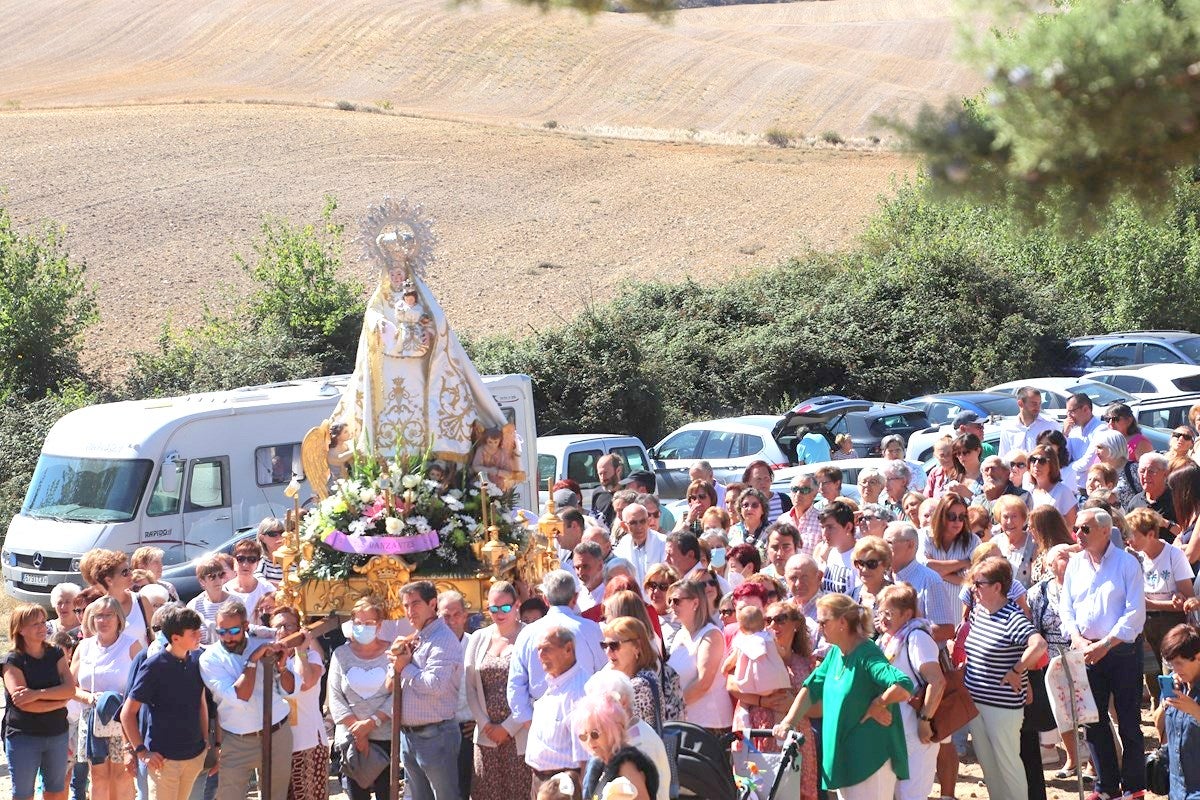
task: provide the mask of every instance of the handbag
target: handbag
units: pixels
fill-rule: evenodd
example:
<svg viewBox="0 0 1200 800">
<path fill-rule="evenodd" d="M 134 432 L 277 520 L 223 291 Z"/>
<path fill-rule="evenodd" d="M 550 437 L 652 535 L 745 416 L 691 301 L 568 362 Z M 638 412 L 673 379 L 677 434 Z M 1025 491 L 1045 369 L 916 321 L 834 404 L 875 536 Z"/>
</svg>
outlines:
<svg viewBox="0 0 1200 800">
<path fill-rule="evenodd" d="M 124 733 L 120 718 L 120 707 L 112 716 L 108 722 L 102 722 L 94 704 L 89 710 L 89 724 L 92 737 L 108 739 L 123 737 Z M 93 659 L 92 684 L 91 692 L 95 697 L 95 665 L 97 659 Z"/>
<path fill-rule="evenodd" d="M 1145 760 L 1146 768 L 1146 788 L 1154 794 L 1163 795 L 1169 794 L 1170 786 L 1169 764 L 1170 760 L 1167 745 L 1162 745 L 1147 755 Z"/>
<path fill-rule="evenodd" d="M 1046 685 L 1044 669 L 1032 668 L 1027 671 L 1029 683 L 1030 702 L 1025 705 L 1023 726 L 1041 733 L 1056 729 L 1056 721 L 1051 707 Z"/>
<path fill-rule="evenodd" d="M 943 695 L 931 721 L 931 730 L 935 741 L 942 741 L 965 726 L 978 715 L 978 711 L 965 685 L 964 676 L 966 671 L 961 667 L 956 667 L 951 663 L 949 655 L 944 648 L 939 648 L 939 662 L 945 681 Z M 909 702 L 920 716 L 924 703 L 923 683 L 921 691 L 917 691 Z"/>
</svg>

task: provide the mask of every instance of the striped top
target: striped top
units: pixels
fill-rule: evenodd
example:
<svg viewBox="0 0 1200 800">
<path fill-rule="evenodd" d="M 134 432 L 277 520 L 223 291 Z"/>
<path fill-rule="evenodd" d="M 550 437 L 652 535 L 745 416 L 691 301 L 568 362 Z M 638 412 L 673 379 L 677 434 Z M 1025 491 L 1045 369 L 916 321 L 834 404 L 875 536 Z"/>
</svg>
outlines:
<svg viewBox="0 0 1200 800">
<path fill-rule="evenodd" d="M 978 605 L 970 619 L 971 627 L 966 639 L 967 658 L 964 682 L 974 702 L 994 707 L 1020 709 L 1025 705 L 1025 687 L 1020 694 L 1013 692 L 1010 686 L 1002 681 L 1006 673 L 1019 662 L 1031 636 L 1036 633 L 1030 621 L 1016 604 L 1010 600 L 1000 609 L 990 615 L 984 607 Z M 1023 684 L 1027 685 L 1027 678 L 1023 678 Z"/>
</svg>

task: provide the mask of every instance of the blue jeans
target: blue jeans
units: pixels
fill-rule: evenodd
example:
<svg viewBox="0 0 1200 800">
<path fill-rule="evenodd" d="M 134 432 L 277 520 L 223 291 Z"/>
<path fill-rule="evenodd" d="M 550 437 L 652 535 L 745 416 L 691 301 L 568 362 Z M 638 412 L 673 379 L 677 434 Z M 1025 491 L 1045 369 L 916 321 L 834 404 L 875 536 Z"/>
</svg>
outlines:
<svg viewBox="0 0 1200 800">
<path fill-rule="evenodd" d="M 1145 789 L 1145 755 L 1141 719 L 1143 639 L 1139 636 L 1133 643 L 1120 643 L 1096 663 L 1086 668 L 1091 690 L 1101 717 L 1100 722 L 1086 725 L 1086 737 L 1092 761 L 1097 771 L 1095 790 L 1113 795 Z M 1116 750 L 1107 716 L 1110 698 L 1113 702 L 1123 749 L 1123 761 L 1119 770 Z"/>
<path fill-rule="evenodd" d="M 11 734 L 5 738 L 5 752 L 12 779 L 13 796 L 19 800 L 34 797 L 36 777 L 41 773 L 44 791 L 50 793 L 63 792 L 65 788 L 68 753 L 68 732 L 50 736 L 38 736 L 22 734 Z"/>
<path fill-rule="evenodd" d="M 90 775 L 89 768 L 89 764 L 85 762 L 75 762 L 71 779 L 71 796 L 72 800 L 87 800 L 88 796 L 89 780 Z"/>
<path fill-rule="evenodd" d="M 403 733 L 401 740 L 401 760 L 406 776 L 406 782 L 413 800 L 459 800 L 458 755 L 462 739 L 459 724 L 454 720 L 448 720 L 411 733 Z"/>
</svg>

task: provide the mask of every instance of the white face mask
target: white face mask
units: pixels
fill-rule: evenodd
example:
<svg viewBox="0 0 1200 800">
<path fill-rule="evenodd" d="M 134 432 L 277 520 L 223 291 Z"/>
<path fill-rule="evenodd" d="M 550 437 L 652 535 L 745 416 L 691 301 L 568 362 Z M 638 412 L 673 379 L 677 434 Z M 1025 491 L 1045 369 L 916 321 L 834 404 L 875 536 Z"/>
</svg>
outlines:
<svg viewBox="0 0 1200 800">
<path fill-rule="evenodd" d="M 741 572 L 736 570 L 730 569 L 725 577 L 728 583 L 731 591 L 738 586 L 745 582 L 745 578 Z"/>
<path fill-rule="evenodd" d="M 377 626 L 373 624 L 367 624 L 353 623 L 351 633 L 353 640 L 362 645 L 366 645 L 372 643 L 376 638 Z"/>
</svg>

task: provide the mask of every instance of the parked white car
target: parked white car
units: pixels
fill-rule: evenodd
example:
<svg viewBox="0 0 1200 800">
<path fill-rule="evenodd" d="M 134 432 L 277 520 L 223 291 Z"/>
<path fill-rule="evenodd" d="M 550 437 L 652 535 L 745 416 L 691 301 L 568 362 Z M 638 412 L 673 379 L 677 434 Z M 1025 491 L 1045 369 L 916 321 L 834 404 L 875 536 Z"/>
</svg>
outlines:
<svg viewBox="0 0 1200 800">
<path fill-rule="evenodd" d="M 1200 366 L 1185 364 L 1156 364 L 1116 368 L 1089 373 L 1087 379 L 1120 389 L 1142 399 L 1156 399 L 1173 397 L 1187 393 L 1200 392 Z"/>
</svg>

